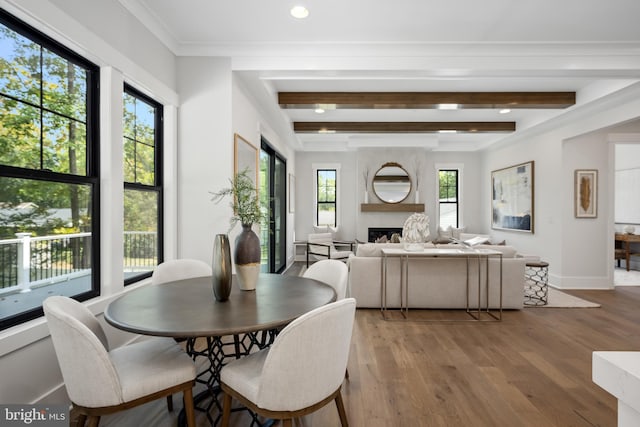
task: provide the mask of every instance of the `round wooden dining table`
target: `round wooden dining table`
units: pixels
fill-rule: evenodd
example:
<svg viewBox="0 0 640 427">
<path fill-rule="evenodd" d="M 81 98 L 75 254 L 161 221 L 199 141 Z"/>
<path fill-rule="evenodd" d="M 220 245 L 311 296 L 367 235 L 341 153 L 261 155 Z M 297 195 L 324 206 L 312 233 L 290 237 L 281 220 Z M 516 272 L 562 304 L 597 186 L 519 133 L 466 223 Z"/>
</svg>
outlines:
<svg viewBox="0 0 640 427">
<path fill-rule="evenodd" d="M 229 359 L 239 358 L 255 350 L 264 348 L 272 343 L 280 329 L 301 315 L 336 300 L 336 294 L 332 287 L 319 281 L 308 278 L 275 274 L 260 274 L 255 291 L 240 291 L 234 275 L 231 294 L 226 302 L 215 301 L 211 277 L 203 277 L 174 281 L 156 285 L 144 286 L 129 292 L 110 303 L 104 313 L 105 320 L 111 325 L 125 331 L 146 335 L 180 338 L 186 338 L 186 350 L 197 363 L 200 358 L 207 358 L 195 381 L 206 386 L 206 390 L 196 396 L 196 409 L 205 412 L 211 424 L 216 425 L 220 418 L 221 406 L 218 398 L 220 371 Z M 198 406 L 204 401 L 208 402 L 206 406 Z M 212 410 L 215 405 L 217 414 Z"/>
</svg>

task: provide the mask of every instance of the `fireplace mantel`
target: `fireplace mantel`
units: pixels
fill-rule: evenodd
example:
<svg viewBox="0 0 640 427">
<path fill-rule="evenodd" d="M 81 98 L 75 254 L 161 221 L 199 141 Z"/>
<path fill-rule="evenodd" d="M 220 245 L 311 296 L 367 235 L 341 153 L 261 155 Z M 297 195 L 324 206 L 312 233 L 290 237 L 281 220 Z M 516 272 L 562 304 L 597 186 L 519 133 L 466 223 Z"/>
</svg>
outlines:
<svg viewBox="0 0 640 427">
<path fill-rule="evenodd" d="M 378 203 L 361 203 L 361 211 L 364 212 L 424 212 L 424 204 L 396 203 L 398 204 Z"/>
</svg>

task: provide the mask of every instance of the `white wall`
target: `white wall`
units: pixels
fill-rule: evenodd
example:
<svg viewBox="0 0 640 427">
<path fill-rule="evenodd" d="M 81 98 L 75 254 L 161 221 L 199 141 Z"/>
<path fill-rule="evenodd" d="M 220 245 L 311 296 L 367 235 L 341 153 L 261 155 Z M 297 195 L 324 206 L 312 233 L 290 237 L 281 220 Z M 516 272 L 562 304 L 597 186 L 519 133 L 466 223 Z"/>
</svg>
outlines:
<svg viewBox="0 0 640 427">
<path fill-rule="evenodd" d="M 386 162 L 398 162 L 408 171 L 414 185 L 417 167 L 420 172 L 419 201 L 425 204 L 425 213 L 430 216 L 431 237 L 437 234 L 436 206 L 437 202 L 437 165 L 454 165 L 462 168 L 461 197 L 464 202 L 460 213 L 462 220 L 460 225 L 464 227 L 470 232 L 487 233 L 488 225 L 485 221 L 487 217 L 483 215 L 484 206 L 480 197 L 480 179 L 482 156 L 477 153 L 465 153 L 429 152 L 421 149 L 409 148 L 362 148 L 356 151 L 336 152 L 296 152 L 296 165 L 298 172 L 296 179 L 296 239 L 304 240 L 308 234 L 313 232 L 315 209 L 313 195 L 313 164 L 334 163 L 341 165 L 339 191 L 340 216 L 338 219 L 340 227 L 337 237 L 341 239 L 366 241 L 368 227 L 402 227 L 410 213 L 378 212 L 361 212 L 360 204 L 364 202 L 365 185 L 364 180 L 365 169 L 369 171 L 369 203 L 381 203 L 372 191 L 370 183 L 376 171 Z M 406 202 L 413 203 L 415 199 L 415 184 Z"/>
<path fill-rule="evenodd" d="M 271 146 L 286 160 L 287 174 L 295 174 L 295 152 L 284 141 L 279 132 L 272 127 L 266 114 L 258 107 L 259 102 L 252 98 L 250 89 L 246 87 L 241 79 L 233 77 L 233 110 L 232 127 L 234 132 L 240 135 L 260 150 L 261 136 L 265 138 Z M 286 205 L 286 224 L 287 266 L 293 262 L 293 244 L 295 224 L 295 216 Z M 235 230 L 233 236 L 237 235 L 240 230 Z"/>
<path fill-rule="evenodd" d="M 504 145 L 491 149 L 485 153 L 483 200 L 490 200 L 489 176 L 492 170 L 531 160 L 535 161 L 534 234 L 493 230 L 493 234 L 518 248 L 521 252 L 538 255 L 550 263 L 550 283 L 561 288 L 580 288 L 607 289 L 613 287 L 613 150 L 610 146 L 608 135 L 632 129 L 637 125 L 629 122 L 637 119 L 640 108 L 640 85 L 636 84 L 623 93 L 616 93 L 602 100 L 588 109 L 570 111 L 544 128 L 529 132 L 507 141 Z M 599 182 L 598 217 L 593 219 L 574 218 L 573 191 L 575 169 L 598 169 Z"/>
<path fill-rule="evenodd" d="M 214 235 L 228 233 L 229 218 L 232 214 L 229 204 L 223 201 L 218 204 L 211 202 L 211 193 L 229 186 L 229 178 L 233 176 L 233 131 L 231 126 L 232 110 L 232 78 L 230 60 L 226 58 L 192 57 L 180 57 L 178 61 L 178 88 L 181 100 L 179 115 L 178 144 L 178 257 L 200 259 L 210 264 L 211 260 Z"/>
</svg>

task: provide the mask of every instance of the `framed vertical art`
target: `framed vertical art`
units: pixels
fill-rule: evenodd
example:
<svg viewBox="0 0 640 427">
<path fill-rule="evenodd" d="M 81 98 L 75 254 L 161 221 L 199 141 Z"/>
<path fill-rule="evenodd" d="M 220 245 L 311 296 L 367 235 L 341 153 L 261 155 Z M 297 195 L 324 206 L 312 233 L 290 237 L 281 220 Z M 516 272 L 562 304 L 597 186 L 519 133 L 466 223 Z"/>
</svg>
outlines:
<svg viewBox="0 0 640 427">
<path fill-rule="evenodd" d="M 524 163 L 497 170 L 491 172 L 492 200 L 492 229 L 498 229 L 520 231 L 534 233 L 534 161 Z"/>
<path fill-rule="evenodd" d="M 258 148 L 238 134 L 234 134 L 234 175 L 235 175 L 247 169 L 249 177 L 251 177 L 257 188 L 258 184 L 258 170 L 259 152 Z"/>
<path fill-rule="evenodd" d="M 574 209 L 576 218 L 597 218 L 597 206 L 598 198 L 597 189 L 598 171 L 593 169 L 579 169 L 574 171 Z"/>
<path fill-rule="evenodd" d="M 289 184 L 288 189 L 289 193 L 289 212 L 294 214 L 295 210 L 295 177 L 292 173 L 288 175 L 289 179 Z"/>
</svg>

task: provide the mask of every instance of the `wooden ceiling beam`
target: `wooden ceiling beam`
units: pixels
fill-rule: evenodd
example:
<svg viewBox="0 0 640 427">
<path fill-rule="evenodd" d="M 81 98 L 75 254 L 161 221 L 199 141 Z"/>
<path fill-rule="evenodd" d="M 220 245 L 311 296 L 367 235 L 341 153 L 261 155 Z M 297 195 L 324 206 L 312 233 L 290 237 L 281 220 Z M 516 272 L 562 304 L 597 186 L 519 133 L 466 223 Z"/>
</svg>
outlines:
<svg viewBox="0 0 640 427">
<path fill-rule="evenodd" d="M 454 131 L 463 133 L 493 133 L 514 132 L 516 128 L 515 122 L 293 122 L 294 132 L 299 133 L 436 133 L 442 131 Z"/>
<path fill-rule="evenodd" d="M 316 108 L 321 107 L 327 109 L 432 109 L 437 108 L 443 104 L 457 104 L 458 108 L 464 109 L 481 108 L 500 108 L 561 109 L 575 105 L 576 92 L 280 92 L 277 97 L 281 108 L 294 109 Z"/>
</svg>

